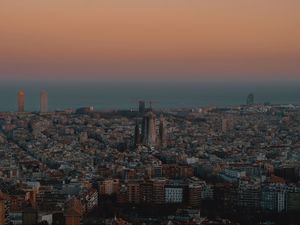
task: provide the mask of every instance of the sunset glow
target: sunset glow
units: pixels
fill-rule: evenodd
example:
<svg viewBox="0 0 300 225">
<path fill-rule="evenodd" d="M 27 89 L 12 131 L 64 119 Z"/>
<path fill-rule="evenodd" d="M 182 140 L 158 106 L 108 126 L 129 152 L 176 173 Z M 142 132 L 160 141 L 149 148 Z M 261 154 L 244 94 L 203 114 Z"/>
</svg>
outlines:
<svg viewBox="0 0 300 225">
<path fill-rule="evenodd" d="M 179 0 L 111 0 L 107 1 L 97 0 L 54 0 L 48 1 L 28 0 L 24 1 L 16 0 L 2 0 L 0 4 L 0 79 L 93 79 L 168 78 L 199 79 L 242 78 L 249 77 L 255 79 L 262 78 L 298 78 L 300 71 L 300 1 L 296 0 L 229 0 L 225 1 Z"/>
</svg>

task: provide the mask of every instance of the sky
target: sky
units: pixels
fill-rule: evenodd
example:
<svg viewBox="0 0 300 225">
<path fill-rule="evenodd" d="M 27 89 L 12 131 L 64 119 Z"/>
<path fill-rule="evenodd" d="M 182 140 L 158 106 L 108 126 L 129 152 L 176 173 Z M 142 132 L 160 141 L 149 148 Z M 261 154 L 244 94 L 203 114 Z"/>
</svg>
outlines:
<svg viewBox="0 0 300 225">
<path fill-rule="evenodd" d="M 108 0 L 0 0 L 0 80 L 76 80 L 127 79 L 200 79 L 211 80 L 246 79 L 254 80 L 265 79 L 278 79 L 291 80 L 300 78 L 300 0 L 294 0 Z"/>
</svg>

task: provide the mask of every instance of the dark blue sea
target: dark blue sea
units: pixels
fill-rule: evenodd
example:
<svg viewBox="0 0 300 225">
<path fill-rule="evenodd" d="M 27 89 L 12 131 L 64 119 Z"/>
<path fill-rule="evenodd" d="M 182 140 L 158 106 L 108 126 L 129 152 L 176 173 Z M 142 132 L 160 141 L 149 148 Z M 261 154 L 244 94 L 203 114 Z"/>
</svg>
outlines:
<svg viewBox="0 0 300 225">
<path fill-rule="evenodd" d="M 250 81 L 192 81 L 89 81 L 62 81 L 58 82 L 52 81 L 40 81 L 36 82 L 28 81 L 0 81 L 0 111 L 17 111 L 17 93 L 19 89 L 23 89 L 26 94 L 26 111 L 37 111 L 39 108 L 39 96 L 41 90 L 47 90 L 49 98 L 49 108 L 51 111 L 88 106 L 93 106 L 98 110 L 127 109 L 136 109 L 140 100 L 153 101 L 153 107 L 158 109 L 177 108 L 192 108 L 206 106 L 232 106 L 245 104 L 248 93 L 254 93 L 256 103 L 290 104 L 300 104 L 300 81 L 291 82 L 269 81 L 260 82 Z"/>
</svg>

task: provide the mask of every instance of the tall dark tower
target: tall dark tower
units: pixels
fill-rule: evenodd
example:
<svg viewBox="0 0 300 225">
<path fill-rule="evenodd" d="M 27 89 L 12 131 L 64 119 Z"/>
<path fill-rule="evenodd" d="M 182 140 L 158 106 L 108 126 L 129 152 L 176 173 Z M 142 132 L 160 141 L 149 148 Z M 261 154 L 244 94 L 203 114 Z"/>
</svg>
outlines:
<svg viewBox="0 0 300 225">
<path fill-rule="evenodd" d="M 141 142 L 141 137 L 139 125 L 138 120 L 136 120 L 135 129 L 135 138 L 134 143 L 135 147 L 139 146 Z"/>
<path fill-rule="evenodd" d="M 254 103 L 254 95 L 255 94 L 251 93 L 247 96 L 247 105 L 253 105 Z"/>
<path fill-rule="evenodd" d="M 165 130 L 165 122 L 163 116 L 160 117 L 159 132 L 159 141 L 160 147 L 163 147 L 161 148 L 165 147 L 166 143 Z"/>
<path fill-rule="evenodd" d="M 18 93 L 18 112 L 25 112 L 25 92 L 22 90 L 21 89 Z"/>
<path fill-rule="evenodd" d="M 42 113 L 46 113 L 48 110 L 48 95 L 46 91 L 42 91 L 40 95 L 40 112 Z"/>
<path fill-rule="evenodd" d="M 139 101 L 139 113 L 141 114 L 145 113 L 145 101 Z"/>
</svg>

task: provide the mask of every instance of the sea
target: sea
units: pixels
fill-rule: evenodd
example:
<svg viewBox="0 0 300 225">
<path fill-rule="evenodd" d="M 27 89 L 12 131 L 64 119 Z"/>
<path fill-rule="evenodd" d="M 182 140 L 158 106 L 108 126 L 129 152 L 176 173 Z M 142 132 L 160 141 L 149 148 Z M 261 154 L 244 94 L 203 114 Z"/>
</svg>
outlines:
<svg viewBox="0 0 300 225">
<path fill-rule="evenodd" d="M 18 90 L 23 89 L 26 95 L 25 107 L 27 111 L 38 111 L 40 102 L 40 93 L 42 90 L 48 92 L 48 103 L 49 111 L 72 109 L 83 107 L 92 106 L 97 110 L 107 111 L 112 110 L 134 110 L 138 108 L 138 100 L 144 100 L 148 105 L 151 100 L 153 108 L 160 109 L 195 108 L 210 106 L 222 107 L 242 105 L 245 104 L 248 94 L 253 93 L 255 98 L 255 103 L 288 104 L 300 104 L 300 81 L 220 81 L 156 81 L 75 81 L 71 81 L 66 80 L 62 81 L 0 81 L 0 112 L 13 112 L 17 110 L 17 94 Z"/>
</svg>

